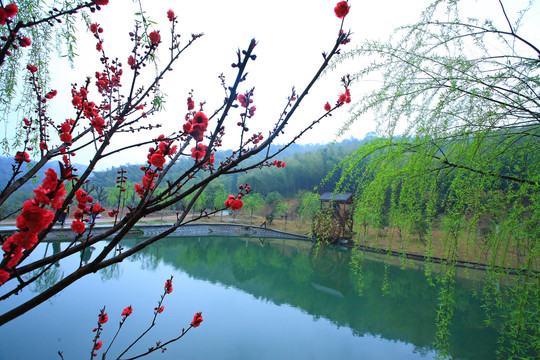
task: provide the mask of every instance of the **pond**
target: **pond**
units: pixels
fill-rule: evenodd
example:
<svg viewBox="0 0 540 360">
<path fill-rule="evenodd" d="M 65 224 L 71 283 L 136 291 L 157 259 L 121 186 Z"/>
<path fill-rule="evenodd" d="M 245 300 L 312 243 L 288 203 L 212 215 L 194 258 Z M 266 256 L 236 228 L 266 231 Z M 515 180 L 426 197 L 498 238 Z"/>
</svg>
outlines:
<svg viewBox="0 0 540 360">
<path fill-rule="evenodd" d="M 187 328 L 196 312 L 202 311 L 204 320 L 200 327 L 190 330 L 183 339 L 167 346 L 165 354 L 155 353 L 145 359 L 429 359 L 438 356 L 433 347 L 437 301 L 437 288 L 427 283 L 422 264 L 413 264 L 403 271 L 398 264 L 385 266 L 383 262 L 366 259 L 363 274 L 363 293 L 359 295 L 358 282 L 350 271 L 350 249 L 330 247 L 320 248 L 317 257 L 313 243 L 295 240 L 224 238 L 207 237 L 203 238 L 168 238 L 118 265 L 84 278 L 49 301 L 0 328 L 0 360 L 35 359 L 60 359 L 57 352 L 62 350 L 64 359 L 90 358 L 90 351 L 99 312 L 105 305 L 110 320 L 104 325 L 102 340 L 105 348 L 115 334 L 124 308 L 131 304 L 134 312 L 127 320 L 107 357 L 113 359 L 152 322 L 154 308 L 163 292 L 165 280 L 173 276 L 173 292 L 164 299 L 164 310 L 158 317 L 156 325 L 129 354 L 135 355 L 151 346 L 179 335 L 183 327 Z M 498 335 L 494 329 L 485 327 L 479 298 L 475 295 L 481 286 L 480 282 L 461 278 L 456 281 L 455 304 L 450 353 L 454 359 L 494 359 Z M 53 282 L 66 269 L 77 265 L 76 261 L 62 261 L 46 281 Z M 41 244 L 34 254 L 52 253 L 67 244 Z M 0 303 L 0 311 L 11 306 L 13 298 Z M 32 295 L 28 291 L 17 296 L 26 298 Z M 46 284 L 37 284 L 35 291 Z"/>
</svg>

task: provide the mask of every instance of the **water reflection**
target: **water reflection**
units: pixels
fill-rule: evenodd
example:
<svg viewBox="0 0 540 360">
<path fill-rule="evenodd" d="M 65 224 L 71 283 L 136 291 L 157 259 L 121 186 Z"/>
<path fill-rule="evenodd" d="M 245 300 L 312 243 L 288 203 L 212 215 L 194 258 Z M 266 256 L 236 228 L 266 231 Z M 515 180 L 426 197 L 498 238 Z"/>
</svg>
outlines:
<svg viewBox="0 0 540 360">
<path fill-rule="evenodd" d="M 416 269 L 401 270 L 398 265 L 386 265 L 382 262 L 364 260 L 362 296 L 359 296 L 358 282 L 350 272 L 350 250 L 331 247 L 319 248 L 317 256 L 311 243 L 299 241 L 286 240 L 214 238 L 171 238 L 147 249 L 139 255 L 145 267 L 151 267 L 160 260 L 188 274 L 194 278 L 235 288 L 261 299 L 278 305 L 288 304 L 310 314 L 314 319 L 325 318 L 337 326 L 350 328 L 355 336 L 370 335 L 393 341 L 398 341 L 414 345 L 416 353 L 425 354 L 433 350 L 438 289 L 434 286 L 429 285 L 419 264 Z M 455 311 L 452 326 L 449 352 L 454 359 L 491 359 L 495 357 L 497 335 L 495 330 L 484 326 L 480 300 L 474 294 L 480 285 L 470 280 L 457 279 L 455 293 Z"/>
</svg>

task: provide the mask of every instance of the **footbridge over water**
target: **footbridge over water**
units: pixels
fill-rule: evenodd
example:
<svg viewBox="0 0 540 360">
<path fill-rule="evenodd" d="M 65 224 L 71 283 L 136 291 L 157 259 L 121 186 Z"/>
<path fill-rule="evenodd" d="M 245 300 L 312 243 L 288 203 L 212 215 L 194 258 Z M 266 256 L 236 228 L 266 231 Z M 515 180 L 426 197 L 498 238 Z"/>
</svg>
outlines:
<svg viewBox="0 0 540 360">
<path fill-rule="evenodd" d="M 310 237 L 267 228 L 249 225 L 239 224 L 205 223 L 194 223 L 181 226 L 172 233 L 169 237 L 193 237 L 204 236 L 227 237 L 243 237 L 266 238 L 284 238 L 288 239 L 312 241 Z M 130 231 L 126 237 L 134 238 L 137 237 L 151 237 L 159 234 L 171 227 L 174 223 L 142 224 L 137 225 Z M 46 238 L 47 241 L 66 241 L 75 236 L 75 233 L 68 227 L 61 228 L 55 225 Z M 92 230 L 92 235 L 97 235 L 111 229 L 113 224 L 101 224 L 97 223 Z M 9 235 L 17 231 L 16 226 L 2 226 L 0 229 L 0 234 Z"/>
<path fill-rule="evenodd" d="M 307 240 L 311 241 L 311 237 L 286 232 L 273 229 L 264 228 L 256 226 L 240 224 L 203 223 L 189 224 L 180 227 L 173 232 L 171 236 L 187 237 L 206 236 L 233 237 L 277 238 L 282 238 L 302 240 Z M 137 226 L 145 237 L 159 234 L 168 228 L 171 224 L 144 224 L 146 225 Z"/>
</svg>

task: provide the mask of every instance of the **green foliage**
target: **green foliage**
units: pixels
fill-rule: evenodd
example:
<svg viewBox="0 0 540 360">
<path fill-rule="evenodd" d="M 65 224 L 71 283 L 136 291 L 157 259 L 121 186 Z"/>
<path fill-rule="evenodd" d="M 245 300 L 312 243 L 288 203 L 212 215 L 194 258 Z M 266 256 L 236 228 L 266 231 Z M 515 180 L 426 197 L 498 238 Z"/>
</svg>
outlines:
<svg viewBox="0 0 540 360">
<path fill-rule="evenodd" d="M 283 197 L 279 192 L 275 191 L 273 191 L 267 195 L 265 200 L 266 204 L 271 205 L 277 202 L 278 201 L 283 199 Z"/>
<path fill-rule="evenodd" d="M 281 200 L 276 202 L 274 208 L 273 212 L 277 215 L 280 216 L 285 214 L 289 211 L 290 207 L 290 205 L 286 202 Z"/>
<path fill-rule="evenodd" d="M 424 246 L 428 257 L 433 256 L 433 230 L 443 231 L 438 250 L 448 261 L 451 270 L 441 280 L 440 305 L 437 317 L 437 343 L 444 357 L 454 305 L 452 267 L 472 249 L 480 249 L 491 269 L 514 267 L 536 279 L 522 278 L 515 289 L 501 296 L 489 280 L 485 289 L 486 309 L 497 307 L 508 315 L 502 320 L 500 358 L 518 359 L 538 352 L 540 319 L 537 315 L 540 290 L 538 279 L 540 248 L 539 193 L 540 183 L 540 71 L 539 48 L 521 36 L 519 26 L 525 10 L 513 17 L 499 4 L 500 15 L 506 18 L 508 28 L 496 28 L 489 19 L 460 20 L 460 1 L 436 1 L 423 12 L 419 23 L 398 29 L 390 42 L 367 42 L 358 48 L 342 54 L 339 61 L 361 56 L 376 59 L 352 77 L 358 82 L 376 72 L 382 76 L 382 85 L 360 99 L 355 106 L 351 120 L 341 131 L 346 132 L 350 124 L 368 114 L 376 114 L 380 137 L 362 145 L 340 164 L 341 180 L 337 183 L 339 192 L 349 180 L 356 180 L 355 222 L 363 225 L 365 237 L 367 227 L 398 229 L 403 251 L 416 241 Z"/>
<path fill-rule="evenodd" d="M 448 352 L 450 343 L 449 339 L 451 335 L 450 330 L 455 307 L 454 299 L 455 283 L 455 267 L 449 265 L 443 275 L 440 276 L 440 284 L 438 301 L 439 305 L 438 310 L 437 308 L 436 322 L 437 329 L 435 337 L 435 344 L 439 352 L 438 357 L 442 359 L 451 357 Z"/>
<path fill-rule="evenodd" d="M 250 212 L 250 217 L 252 223 L 252 219 L 253 213 L 259 212 L 263 207 L 265 200 L 263 196 L 259 193 L 250 193 L 250 194 L 242 198 L 244 203 L 243 207 Z"/>
<path fill-rule="evenodd" d="M 315 193 L 308 191 L 304 191 L 299 194 L 300 196 L 299 205 L 296 210 L 301 220 L 305 222 L 310 222 L 313 218 L 317 212 L 319 207 L 319 195 Z"/>
<path fill-rule="evenodd" d="M 209 197 L 212 199 L 213 203 L 213 207 L 218 209 L 223 207 L 226 200 L 227 200 L 228 194 L 226 191 L 224 186 L 216 189 Z"/>
<path fill-rule="evenodd" d="M 333 210 L 328 208 L 319 209 L 314 218 L 312 224 L 312 237 L 321 243 L 333 243 L 337 240 L 338 236 L 338 228 L 336 222 L 335 214 Z"/>
<path fill-rule="evenodd" d="M 363 295 L 365 285 L 364 276 L 364 252 L 355 247 L 352 251 L 351 260 L 351 264 L 350 262 L 353 284 L 359 296 Z"/>
<path fill-rule="evenodd" d="M 250 193 L 250 194 L 243 198 L 244 203 L 244 207 L 249 210 L 255 212 L 257 212 L 261 210 L 264 204 L 265 199 L 264 198 L 260 193 Z"/>
<path fill-rule="evenodd" d="M 11 55 L 6 57 L 6 64 L 0 68 L 0 121 L 6 122 L 13 121 L 20 123 L 17 130 L 22 130 L 22 122 L 15 118 L 15 113 L 31 118 L 34 109 L 30 109 L 32 94 L 31 83 L 25 81 L 20 85 L 22 79 L 21 75 L 27 63 L 38 67 L 38 85 L 46 90 L 50 79 L 48 69 L 50 61 L 55 55 L 67 57 L 71 62 L 76 55 L 76 30 L 75 23 L 78 18 L 70 14 L 61 18 L 61 23 L 52 26 L 47 21 L 24 29 L 24 35 L 29 37 L 32 41 L 31 46 L 23 51 L 19 50 L 13 51 Z M 22 23 L 28 23 L 46 17 L 52 5 L 58 9 L 68 10 L 77 7 L 81 2 L 72 0 L 64 0 L 52 2 L 29 0 L 17 1 L 18 10 L 16 19 Z M 4 154 L 8 154 L 21 144 L 23 131 L 16 131 L 12 134 L 4 133 L 1 145 Z M 0 35 L 7 37 L 8 27 L 3 25 L 0 29 Z M 88 20 L 84 9 L 78 12 L 83 19 Z M 35 149 L 37 144 L 37 138 L 32 140 Z"/>
<path fill-rule="evenodd" d="M 321 186 L 321 182 L 327 175 L 342 159 L 348 155 L 360 144 L 360 140 L 345 140 L 339 143 L 321 146 L 309 145 L 301 146 L 297 145 L 292 149 L 290 153 L 284 153 L 280 160 L 286 160 L 286 167 L 282 168 L 268 167 L 255 170 L 245 175 L 239 177 L 238 183 L 248 183 L 257 191 L 263 194 L 268 194 L 274 191 L 277 191 L 286 197 L 294 197 L 300 190 L 311 191 L 318 186 L 320 192 L 331 191 L 340 174 L 336 173 L 329 177 L 325 183 Z"/>
</svg>

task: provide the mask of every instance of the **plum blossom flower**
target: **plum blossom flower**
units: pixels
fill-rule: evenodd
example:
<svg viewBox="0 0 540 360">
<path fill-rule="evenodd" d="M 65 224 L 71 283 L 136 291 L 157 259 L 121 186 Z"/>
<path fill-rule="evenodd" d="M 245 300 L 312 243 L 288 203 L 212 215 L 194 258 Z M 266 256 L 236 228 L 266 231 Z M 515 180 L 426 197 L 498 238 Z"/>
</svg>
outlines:
<svg viewBox="0 0 540 360">
<path fill-rule="evenodd" d="M 9 259 L 9 260 L 6 265 L 6 268 L 9 269 L 13 269 L 19 262 L 23 255 L 22 249 L 21 247 L 17 247 L 11 254 L 7 255 Z"/>
<path fill-rule="evenodd" d="M 240 93 L 237 97 L 237 98 L 240 103 L 242 107 L 247 107 L 248 103 L 247 98 L 245 95 L 241 94 Z"/>
<path fill-rule="evenodd" d="M 31 42 L 30 38 L 26 37 L 27 36 L 22 36 L 19 40 L 20 46 L 25 47 L 26 47 L 30 46 L 32 42 Z"/>
<path fill-rule="evenodd" d="M 22 248 L 27 250 L 32 248 L 38 241 L 37 232 L 25 231 L 23 232 L 16 233 L 12 235 L 6 240 L 2 246 L 2 250 L 6 252 L 12 251 L 11 250 L 12 243 Z"/>
<path fill-rule="evenodd" d="M 159 153 L 155 153 L 151 156 L 150 161 L 150 163 L 154 166 L 158 167 L 159 168 L 163 167 L 163 166 L 165 162 L 165 157 Z"/>
<path fill-rule="evenodd" d="M 207 146 L 199 143 L 197 146 L 192 148 L 191 151 L 192 154 L 191 157 L 198 161 L 204 158 L 206 154 L 206 152 Z"/>
<path fill-rule="evenodd" d="M 18 163 L 26 162 L 30 162 L 30 158 L 28 154 L 29 153 L 23 152 L 17 152 L 14 158 L 15 162 Z"/>
<path fill-rule="evenodd" d="M 187 101 L 188 109 L 189 111 L 193 110 L 195 106 L 194 102 L 191 97 L 188 97 Z"/>
<path fill-rule="evenodd" d="M 38 69 L 37 67 L 29 64 L 28 63 L 27 68 L 31 73 L 36 73 Z"/>
<path fill-rule="evenodd" d="M 45 172 L 46 177 L 44 178 L 42 182 L 42 186 L 48 191 L 52 191 L 56 188 L 58 181 L 58 176 L 55 170 L 51 168 L 48 168 Z"/>
<path fill-rule="evenodd" d="M 243 206 L 243 202 L 240 198 L 240 196 L 237 200 L 233 195 L 229 195 L 227 200 L 224 202 L 225 207 L 230 207 L 232 211 L 233 210 L 238 210 L 242 208 Z"/>
<path fill-rule="evenodd" d="M 51 201 L 51 207 L 53 210 L 57 210 L 61 208 L 65 199 L 65 195 L 67 195 L 67 192 L 64 187 L 64 183 L 61 183 L 52 200 Z"/>
<path fill-rule="evenodd" d="M 0 269 L 0 285 L 4 284 L 9 278 L 10 277 L 10 273 L 6 271 Z"/>
<path fill-rule="evenodd" d="M 85 230 L 85 223 L 79 220 L 74 220 L 70 228 L 76 233 L 80 234 L 84 232 Z M 82 216 L 82 213 L 81 214 Z"/>
<path fill-rule="evenodd" d="M 68 133 L 61 133 L 59 139 L 65 143 L 70 143 L 72 139 L 72 135 Z"/>
<path fill-rule="evenodd" d="M 39 232 L 48 226 L 52 221 L 54 217 L 54 213 L 50 210 L 42 208 L 36 205 L 34 199 L 31 199 L 24 202 L 22 212 L 17 216 L 16 221 L 16 225 L 18 229 L 23 230 L 28 229 L 33 232 Z"/>
<path fill-rule="evenodd" d="M 159 44 L 160 40 L 160 35 L 158 31 L 154 31 L 149 34 L 149 38 L 152 44 L 157 45 Z"/>
<path fill-rule="evenodd" d="M 13 18 L 17 13 L 18 11 L 18 7 L 15 3 L 11 3 L 11 4 L 6 5 L 4 9 L 5 9 L 6 16 L 9 18 Z"/>
<path fill-rule="evenodd" d="M 348 1 L 339 1 L 334 9 L 336 15 L 339 19 L 343 19 L 349 12 L 350 7 L 349 6 L 347 2 Z"/>
<path fill-rule="evenodd" d="M 97 202 L 93 205 L 92 210 L 92 212 L 93 214 L 97 214 L 105 210 L 100 206 L 101 205 Z"/>
<path fill-rule="evenodd" d="M 169 294 L 171 293 L 173 289 L 172 285 L 172 281 L 173 280 L 170 279 L 166 280 L 165 287 L 166 293 Z"/>
<path fill-rule="evenodd" d="M 102 312 L 101 312 L 98 317 L 98 320 L 99 324 L 105 324 L 108 320 L 108 315 L 106 313 Z"/>
<path fill-rule="evenodd" d="M 11 19 L 12 18 L 16 15 L 18 11 L 18 7 L 16 4 L 12 3 L 10 4 L 9 4 L 4 7 L 0 7 L 0 25 L 5 25 L 7 19 Z"/>
<path fill-rule="evenodd" d="M 121 315 L 122 316 L 126 316 L 126 317 L 132 314 L 133 310 L 132 306 L 131 305 L 127 307 L 123 310 L 123 311 Z"/>
<path fill-rule="evenodd" d="M 198 327 L 203 320 L 201 311 L 195 314 L 193 319 L 191 323 L 191 326 L 196 327 Z"/>
</svg>

